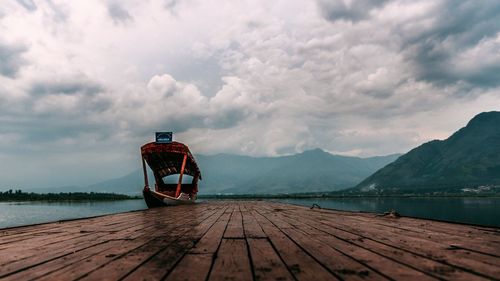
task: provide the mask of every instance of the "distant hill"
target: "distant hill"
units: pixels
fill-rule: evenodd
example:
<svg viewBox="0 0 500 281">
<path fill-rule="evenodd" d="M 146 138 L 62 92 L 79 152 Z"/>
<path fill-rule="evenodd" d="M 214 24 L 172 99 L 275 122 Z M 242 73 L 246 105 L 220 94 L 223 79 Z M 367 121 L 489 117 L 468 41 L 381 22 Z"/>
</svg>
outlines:
<svg viewBox="0 0 500 281">
<path fill-rule="evenodd" d="M 89 192 L 112 193 L 129 195 L 133 196 L 142 194 L 142 189 L 144 185 L 143 174 L 141 169 L 132 172 L 122 177 L 107 180 L 94 184 L 87 186 L 71 186 L 55 187 L 35 188 L 21 189 L 26 192 L 43 193 L 56 193 L 79 192 Z M 149 178 L 154 178 L 151 174 Z"/>
<path fill-rule="evenodd" d="M 333 155 L 320 149 L 315 149 L 291 156 L 275 157 L 251 157 L 222 154 L 213 156 L 197 156 L 204 178 L 200 190 L 201 194 L 227 193 L 242 194 L 264 194 L 310 192 L 339 190 L 353 186 L 360 182 L 366 176 L 396 159 L 400 155 L 392 155 L 380 157 L 362 158 Z"/>
<path fill-rule="evenodd" d="M 477 115 L 463 128 L 459 130 L 446 140 L 436 140 L 423 144 L 400 157 L 394 162 L 379 170 L 356 186 L 355 190 L 361 191 L 390 190 L 394 192 L 401 191 L 459 190 L 489 185 L 500 185 L 500 112 L 486 112 Z"/>
<path fill-rule="evenodd" d="M 253 157 L 225 154 L 209 155 L 199 155 L 195 156 L 202 172 L 203 179 L 200 183 L 200 194 L 264 194 L 310 192 L 321 191 L 333 191 L 354 186 L 369 175 L 397 158 L 398 154 L 377 157 L 363 158 L 333 155 L 320 149 L 315 149 L 291 156 L 273 157 Z M 77 187 L 59 188 L 56 192 L 81 191 L 88 191 L 111 192 L 131 195 L 140 193 L 144 184 L 142 170 L 139 169 L 122 177 L 101 182 L 85 187 Z M 150 179 L 154 178 L 150 174 Z"/>
<path fill-rule="evenodd" d="M 118 193 L 129 195 L 142 194 L 142 190 L 144 186 L 144 182 L 142 169 L 139 169 L 128 174 L 122 177 L 111 179 L 94 184 L 87 187 L 86 188 L 91 191 L 97 192 Z M 149 175 L 150 180 L 151 179 L 155 178 L 151 175 Z"/>
</svg>

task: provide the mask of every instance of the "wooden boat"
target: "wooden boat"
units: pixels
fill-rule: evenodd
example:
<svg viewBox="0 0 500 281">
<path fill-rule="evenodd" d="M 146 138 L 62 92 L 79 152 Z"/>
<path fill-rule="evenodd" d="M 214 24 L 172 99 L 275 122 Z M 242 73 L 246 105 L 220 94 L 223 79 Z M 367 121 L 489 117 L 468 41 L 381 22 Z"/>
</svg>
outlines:
<svg viewBox="0 0 500 281">
<path fill-rule="evenodd" d="M 181 143 L 173 141 L 158 141 L 158 132 L 157 135 L 157 141 L 145 144 L 141 148 L 142 161 L 145 184 L 143 193 L 146 203 L 149 208 L 171 205 L 186 204 L 191 204 L 195 202 L 198 190 L 198 182 L 201 178 L 201 173 L 195 160 L 188 147 Z M 152 169 L 155 179 L 155 187 L 153 190 L 149 185 L 146 163 Z M 173 184 L 164 182 L 167 176 L 179 174 L 178 182 Z M 192 183 L 183 183 L 183 175 L 188 175 L 192 176 Z"/>
</svg>

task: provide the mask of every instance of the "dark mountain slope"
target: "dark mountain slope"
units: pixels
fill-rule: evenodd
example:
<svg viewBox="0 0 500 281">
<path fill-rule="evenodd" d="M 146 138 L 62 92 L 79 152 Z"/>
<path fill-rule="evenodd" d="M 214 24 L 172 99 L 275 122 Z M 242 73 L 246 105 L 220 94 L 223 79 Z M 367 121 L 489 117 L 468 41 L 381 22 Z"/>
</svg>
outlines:
<svg viewBox="0 0 500 281">
<path fill-rule="evenodd" d="M 444 141 L 435 140 L 424 144 L 412 150 L 394 162 L 381 169 L 360 183 L 356 188 L 363 190 L 383 189 L 402 190 L 424 190 L 459 189 L 467 187 L 475 187 L 483 185 L 500 185 L 500 112 L 485 112 L 476 116 L 463 128 Z"/>
</svg>

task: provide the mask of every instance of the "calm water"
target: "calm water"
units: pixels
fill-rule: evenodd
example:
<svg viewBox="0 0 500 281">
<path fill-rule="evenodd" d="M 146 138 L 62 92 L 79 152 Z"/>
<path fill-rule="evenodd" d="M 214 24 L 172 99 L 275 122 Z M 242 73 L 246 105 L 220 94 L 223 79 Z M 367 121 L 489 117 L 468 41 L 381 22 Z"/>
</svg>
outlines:
<svg viewBox="0 0 500 281">
<path fill-rule="evenodd" d="M 293 199 L 277 200 L 277 201 L 306 206 L 310 206 L 314 203 L 324 208 L 352 211 L 360 211 L 382 213 L 393 209 L 402 215 L 423 218 L 484 225 L 500 227 L 500 198 L 346 198 L 344 199 Z"/>
<path fill-rule="evenodd" d="M 148 208 L 143 200 L 124 200 L 122 201 L 90 202 L 58 202 L 54 203 L 42 202 L 0 202 L 0 228 L 41 223 L 69 219 L 88 217 L 144 209 Z"/>
<path fill-rule="evenodd" d="M 314 203 L 324 208 L 352 211 L 360 211 L 381 213 L 394 209 L 402 215 L 425 218 L 493 226 L 500 227 L 500 198 L 349 198 L 345 199 L 286 199 L 277 201 L 299 205 L 310 206 Z M 48 203 L 44 202 L 18 202 L 0 203 L 0 228 L 78 218 L 138 210 L 147 208 L 143 200 L 126 200 L 124 201 L 96 202 L 71 203 L 67 202 Z"/>
</svg>

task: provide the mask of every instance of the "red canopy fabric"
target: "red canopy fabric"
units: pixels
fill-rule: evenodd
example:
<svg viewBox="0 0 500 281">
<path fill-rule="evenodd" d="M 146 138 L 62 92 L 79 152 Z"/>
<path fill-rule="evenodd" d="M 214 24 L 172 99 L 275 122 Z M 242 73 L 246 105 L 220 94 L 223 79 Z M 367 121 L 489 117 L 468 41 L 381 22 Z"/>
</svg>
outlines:
<svg viewBox="0 0 500 281">
<path fill-rule="evenodd" d="M 201 173 L 195 160 L 189 149 L 186 145 L 178 142 L 164 143 L 158 143 L 152 142 L 146 144 L 141 147 L 141 152 L 142 156 L 153 171 L 155 175 L 162 177 L 162 178 L 169 175 L 180 173 L 184 155 L 187 155 L 186 164 L 184 173 L 194 177 L 199 177 L 201 180 Z"/>
</svg>

